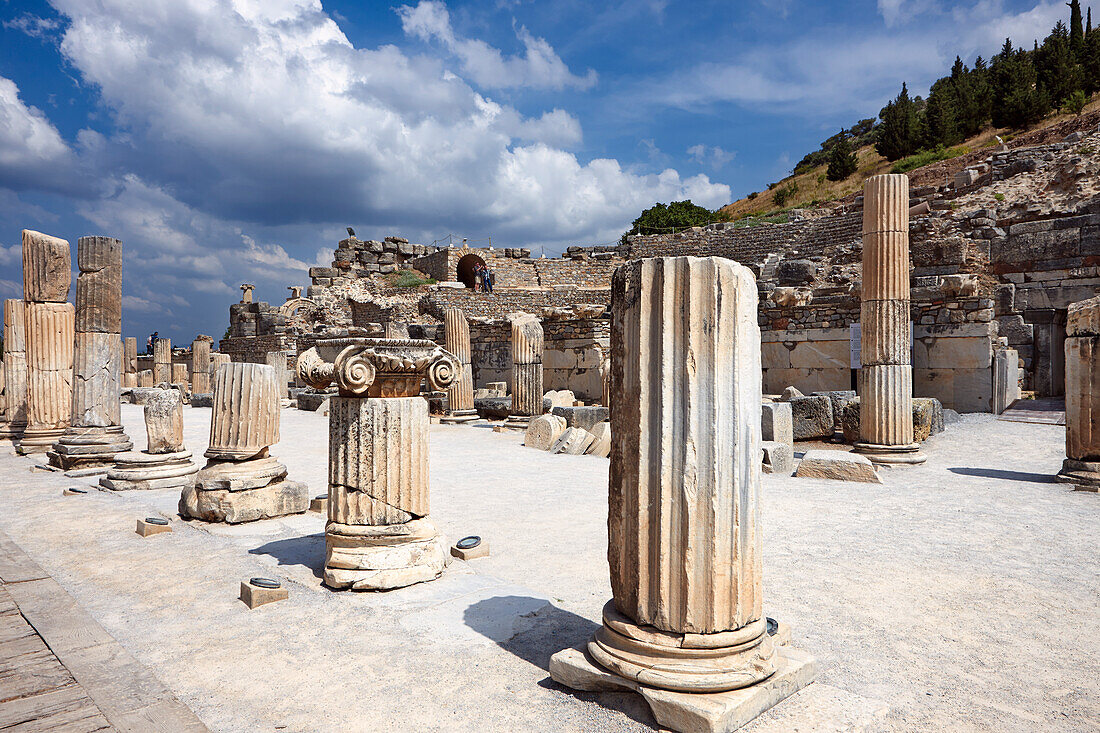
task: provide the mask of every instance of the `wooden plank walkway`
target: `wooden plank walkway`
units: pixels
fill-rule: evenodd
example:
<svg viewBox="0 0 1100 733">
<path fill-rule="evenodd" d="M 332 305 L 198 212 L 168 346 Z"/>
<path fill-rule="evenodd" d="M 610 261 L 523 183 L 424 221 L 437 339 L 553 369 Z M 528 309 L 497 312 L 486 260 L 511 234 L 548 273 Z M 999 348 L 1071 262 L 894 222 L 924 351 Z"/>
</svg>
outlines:
<svg viewBox="0 0 1100 733">
<path fill-rule="evenodd" d="M 1017 400 L 997 417 L 1001 420 L 1041 424 L 1066 425 L 1065 400 L 1060 398 L 1043 398 L 1028 400 Z"/>
<path fill-rule="evenodd" d="M 89 616 L 64 589 L 38 567 L 4 533 L 0 532 L 0 731 L 62 731 L 80 733 L 99 731 L 153 731 L 203 733 L 208 729 L 159 680 Z"/>
</svg>

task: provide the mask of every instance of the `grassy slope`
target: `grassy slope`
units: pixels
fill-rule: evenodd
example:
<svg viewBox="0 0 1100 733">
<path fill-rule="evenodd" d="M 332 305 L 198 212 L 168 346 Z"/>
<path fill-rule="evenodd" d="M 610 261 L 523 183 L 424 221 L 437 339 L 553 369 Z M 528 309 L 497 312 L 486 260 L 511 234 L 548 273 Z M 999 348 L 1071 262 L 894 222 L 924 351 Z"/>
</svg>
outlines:
<svg viewBox="0 0 1100 733">
<path fill-rule="evenodd" d="M 871 176 L 889 172 L 894 164 L 877 154 L 871 145 L 859 149 L 856 153 L 859 167 L 857 172 L 844 181 L 834 182 L 827 180 L 825 176 L 827 166 L 823 165 L 808 172 L 784 179 L 772 190 L 761 191 L 754 199 L 745 198 L 722 207 L 719 211 L 735 220 L 750 215 L 757 216 L 774 214 L 782 208 L 774 203 L 774 190 L 786 186 L 793 180 L 798 186 L 798 192 L 786 201 L 782 209 L 803 208 L 845 198 L 861 190 L 864 180 Z M 996 144 L 995 137 L 1000 135 L 1011 148 L 1056 141 L 1074 129 L 1095 129 L 1100 119 L 1100 97 L 1089 104 L 1080 118 L 1061 113 L 1050 116 L 1032 130 L 1015 133 L 1011 131 L 989 128 L 959 145 L 970 152 L 949 160 L 937 162 L 908 172 L 914 186 L 942 184 L 948 176 L 987 157 L 990 148 Z"/>
</svg>

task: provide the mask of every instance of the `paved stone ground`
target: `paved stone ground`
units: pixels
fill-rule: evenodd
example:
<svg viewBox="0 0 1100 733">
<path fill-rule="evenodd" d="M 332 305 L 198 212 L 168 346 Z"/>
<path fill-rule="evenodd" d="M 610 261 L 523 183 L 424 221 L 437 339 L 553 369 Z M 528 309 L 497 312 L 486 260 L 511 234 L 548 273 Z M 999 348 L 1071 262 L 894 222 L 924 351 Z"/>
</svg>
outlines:
<svg viewBox="0 0 1100 733">
<path fill-rule="evenodd" d="M 173 522 L 174 532 L 143 539 L 134 534 L 135 519 L 158 512 L 174 517 L 177 496 L 168 491 L 61 496 L 70 478 L 27 470 L 31 462 L 0 449 L 0 527 L 139 660 L 145 664 L 213 730 L 426 730 L 637 731 L 655 725 L 637 696 L 572 694 L 547 679 L 549 655 L 590 637 L 609 592 L 606 561 L 606 459 L 550 455 L 523 448 L 520 433 L 495 433 L 483 426 L 432 426 L 431 439 L 433 517 L 450 538 L 479 533 L 491 543 L 491 558 L 454 563 L 440 581 L 385 594 L 331 593 L 320 585 L 323 518 L 316 514 L 233 527 Z M 997 421 L 987 416 L 967 416 L 925 444 L 931 458 L 923 467 L 889 470 L 882 486 L 765 476 L 763 517 L 766 612 L 792 625 L 794 644 L 818 656 L 819 681 L 747 727 L 747 731 L 831 730 L 863 726 L 887 730 L 1100 731 L 1100 571 L 1095 560 L 1100 496 L 1050 482 L 1063 457 L 1063 427 Z M 280 444 L 272 451 L 317 493 L 324 493 L 326 467 L 326 417 L 286 409 Z M 240 581 L 261 573 L 289 580 L 290 599 L 249 612 L 237 598 Z M 187 444 L 199 455 L 206 446 L 209 409 L 187 409 Z M 140 407 L 123 406 L 124 423 L 138 446 L 145 444 Z"/>
</svg>

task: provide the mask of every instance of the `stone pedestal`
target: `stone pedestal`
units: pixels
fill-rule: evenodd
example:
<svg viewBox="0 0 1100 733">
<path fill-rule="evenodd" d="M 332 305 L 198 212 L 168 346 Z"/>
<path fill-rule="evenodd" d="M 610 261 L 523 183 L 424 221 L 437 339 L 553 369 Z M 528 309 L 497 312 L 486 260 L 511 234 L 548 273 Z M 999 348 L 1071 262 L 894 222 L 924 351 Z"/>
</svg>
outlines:
<svg viewBox="0 0 1100 733">
<path fill-rule="evenodd" d="M 179 504 L 180 515 L 212 522 L 239 523 L 305 512 L 309 509 L 310 498 L 306 484 L 287 480 L 287 469 L 269 454 L 269 447 L 279 441 L 280 398 L 276 370 L 268 365 L 232 363 L 218 369 L 213 388 L 213 404 L 209 447 L 205 454 L 208 462 L 199 473 L 194 484 L 184 489 Z"/>
<path fill-rule="evenodd" d="M 543 414 L 543 329 L 537 317 L 524 313 L 511 316 L 511 333 L 513 364 L 512 377 L 512 401 L 511 410 L 505 426 L 525 430 L 531 418 Z"/>
<path fill-rule="evenodd" d="M 1096 491 L 1100 486 L 1100 296 L 1070 305 L 1067 316 L 1067 337 L 1065 343 L 1066 447 L 1066 458 L 1057 480 L 1074 484 L 1080 488 Z"/>
<path fill-rule="evenodd" d="M 76 286 L 76 302 L 71 425 L 48 454 L 50 464 L 67 470 L 109 466 L 117 454 L 131 450 L 133 445 L 122 429 L 120 415 L 120 378 L 124 358 L 121 334 L 121 296 L 122 242 L 108 237 L 82 237 L 78 240 L 77 259 L 79 273 Z"/>
<path fill-rule="evenodd" d="M 288 351 L 283 350 L 267 352 L 265 356 L 265 363 L 275 369 L 276 375 L 276 382 L 279 394 L 279 400 L 288 398 L 289 394 L 290 371 L 288 367 L 288 362 L 290 355 Z"/>
<path fill-rule="evenodd" d="M 440 421 L 444 423 L 463 423 L 479 419 L 473 400 L 473 386 L 469 326 L 464 314 L 459 308 L 452 307 L 445 310 L 445 337 L 447 350 L 456 357 L 461 367 L 461 372 L 447 390 L 448 402 L 448 412 Z"/>
<path fill-rule="evenodd" d="M 191 452 L 185 449 L 183 441 L 183 408 L 181 394 L 175 389 L 151 389 L 144 408 L 147 437 L 147 447 L 145 451 L 120 453 L 104 478 L 100 480 L 100 485 L 110 490 L 182 489 L 193 485 L 198 468 L 191 460 Z"/>
<path fill-rule="evenodd" d="M 154 344 L 153 363 L 153 379 L 155 385 L 169 384 L 172 380 L 172 351 L 171 340 L 163 337 L 157 339 Z"/>
<path fill-rule="evenodd" d="M 722 722 L 741 717 L 741 724 L 813 680 L 813 661 L 805 654 L 779 654 L 763 615 L 760 532 L 761 374 L 756 282 L 748 269 L 724 258 L 678 257 L 635 261 L 617 269 L 612 282 L 612 385 L 608 541 L 613 600 L 604 607 L 602 626 L 583 651 L 568 649 L 551 658 L 551 675 L 556 681 L 583 689 L 607 689 L 610 685 L 639 690 L 665 725 L 681 730 L 726 730 Z M 698 708 L 710 708 L 709 723 L 684 724 Z"/>
<path fill-rule="evenodd" d="M 211 390 L 211 352 L 212 338 L 204 335 L 199 335 L 192 344 L 191 391 L 195 394 L 209 394 Z"/>
<path fill-rule="evenodd" d="M 3 364 L 4 386 L 4 409 L 3 420 L 0 424 L 0 439 L 17 440 L 21 438 L 27 423 L 27 374 L 24 315 L 24 302 L 19 299 L 9 299 L 4 301 L 4 322 L 3 326 L 4 342 Z"/>
<path fill-rule="evenodd" d="M 433 390 L 447 389 L 461 373 L 461 364 L 453 355 L 429 341 L 348 338 L 323 340 L 298 358 L 298 377 L 315 389 L 323 389 L 335 380 L 340 392 L 330 402 L 329 433 L 329 485 L 324 582 L 330 587 L 357 590 L 387 590 L 439 578 L 447 562 L 446 545 L 429 518 L 428 483 L 428 405 L 417 393 L 425 375 Z"/>
<path fill-rule="evenodd" d="M 912 421 L 912 372 L 910 350 L 909 234 L 908 230 L 909 178 L 902 174 L 873 176 L 865 182 L 862 245 L 861 344 L 860 440 L 855 445 L 855 451 L 880 464 L 913 464 L 925 462 L 925 457 L 914 439 Z"/>
</svg>

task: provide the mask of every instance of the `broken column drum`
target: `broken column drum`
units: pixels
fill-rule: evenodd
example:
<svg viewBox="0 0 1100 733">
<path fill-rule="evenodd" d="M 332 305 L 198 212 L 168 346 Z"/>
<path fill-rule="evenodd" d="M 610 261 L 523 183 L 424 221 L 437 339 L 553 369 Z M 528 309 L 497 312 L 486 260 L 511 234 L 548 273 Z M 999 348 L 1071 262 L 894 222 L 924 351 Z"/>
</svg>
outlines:
<svg viewBox="0 0 1100 733">
<path fill-rule="evenodd" d="M 195 394 L 209 394 L 211 390 L 211 353 L 212 337 L 200 335 L 192 342 L 192 365 L 191 370 L 192 378 L 191 391 Z"/>
<path fill-rule="evenodd" d="M 71 425 L 48 454 L 51 465 L 65 469 L 101 467 L 111 464 L 117 454 L 131 450 L 133 445 L 121 426 L 120 387 L 123 353 L 121 334 L 122 260 L 122 242 L 114 238 L 93 236 L 79 238 L 77 248 L 78 279 L 76 285 L 75 334 Z"/>
<path fill-rule="evenodd" d="M 100 480 L 100 485 L 112 491 L 162 489 L 182 489 L 193 485 L 199 467 L 191 460 L 191 452 L 185 448 L 183 440 L 183 403 L 181 393 L 175 389 L 153 389 L 147 398 L 144 410 L 147 439 L 147 446 L 145 451 L 120 453 L 104 478 Z"/>
<path fill-rule="evenodd" d="M 609 483 L 608 552 L 613 599 L 603 608 L 603 624 L 585 650 L 568 649 L 553 656 L 550 671 L 555 680 L 578 689 L 630 688 L 643 694 L 661 725 L 675 728 L 690 710 L 711 706 L 724 716 L 759 713 L 813 679 L 814 662 L 807 654 L 775 645 L 763 612 L 760 532 L 761 364 L 756 282 L 750 270 L 726 258 L 676 257 L 638 260 L 618 268 L 612 280 L 611 462 Z M 779 683 L 758 684 L 775 676 Z"/>
<path fill-rule="evenodd" d="M 543 329 L 538 319 L 531 315 L 524 314 L 512 318 L 511 327 L 511 337 L 513 364 L 512 375 L 512 399 L 511 410 L 505 425 L 525 429 L 531 418 L 543 414 Z"/>
<path fill-rule="evenodd" d="M 425 377 L 434 391 L 449 388 L 461 370 L 460 361 L 430 340 L 336 338 L 322 340 L 298 357 L 298 378 L 319 391 L 335 381 L 339 393 L 330 400 L 329 429 L 329 484 L 324 581 L 329 587 L 359 590 L 387 590 L 439 578 L 447 562 L 444 544 L 429 516 L 428 473 L 428 404 L 418 393 Z"/>
<path fill-rule="evenodd" d="M 66 302 L 71 282 L 71 261 L 68 241 L 25 229 L 22 236 L 25 340 L 27 368 L 27 427 L 15 448 L 20 454 L 44 453 L 69 428 L 72 412 L 72 382 L 74 327 L 74 307 Z"/>
<path fill-rule="evenodd" d="M 1067 337 L 1065 343 L 1066 449 L 1067 456 L 1057 477 L 1059 481 L 1074 484 L 1081 488 L 1096 491 L 1100 486 L 1100 296 L 1069 305 L 1067 316 Z"/>
<path fill-rule="evenodd" d="M 205 454 L 208 462 L 199 473 L 194 486 L 184 489 L 179 505 L 180 515 L 216 522 L 239 523 L 308 511 L 310 498 L 305 484 L 287 479 L 287 468 L 269 454 L 269 447 L 279 441 L 280 402 L 277 373 L 271 366 L 248 363 L 231 363 L 219 368 L 215 375 L 209 447 Z"/>
<path fill-rule="evenodd" d="M 154 342 L 153 357 L 153 375 L 154 383 L 158 385 L 171 383 L 172 379 L 172 351 L 171 340 L 167 338 L 159 338 Z"/>
<path fill-rule="evenodd" d="M 137 373 L 137 339 L 134 337 L 128 337 L 123 340 L 123 358 L 121 384 L 122 388 L 130 388 L 138 386 Z"/>
<path fill-rule="evenodd" d="M 854 448 L 873 462 L 887 464 L 917 464 L 926 460 L 914 438 L 912 418 L 912 372 L 910 352 L 909 208 L 909 179 L 904 173 L 873 176 L 865 182 L 862 246 L 860 440 Z"/>
<path fill-rule="evenodd" d="M 458 360 L 461 370 L 447 390 L 448 404 L 448 412 L 440 421 L 447 423 L 456 423 L 469 422 L 477 419 L 478 415 L 474 407 L 470 336 L 468 323 L 463 312 L 459 308 L 451 307 L 445 310 L 445 338 L 447 350 Z"/>
<path fill-rule="evenodd" d="M 3 363 L 4 371 L 4 414 L 3 421 L 0 425 L 0 439 L 18 440 L 22 435 L 27 423 L 26 407 L 27 401 L 27 373 L 24 314 L 24 302 L 19 299 L 9 299 L 4 301 L 4 343 Z"/>
</svg>

